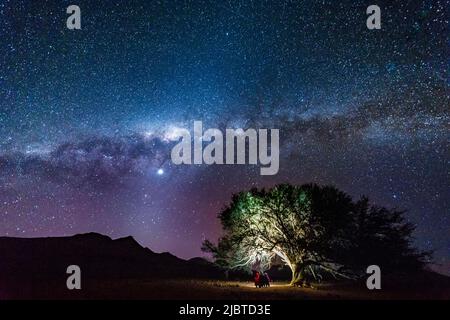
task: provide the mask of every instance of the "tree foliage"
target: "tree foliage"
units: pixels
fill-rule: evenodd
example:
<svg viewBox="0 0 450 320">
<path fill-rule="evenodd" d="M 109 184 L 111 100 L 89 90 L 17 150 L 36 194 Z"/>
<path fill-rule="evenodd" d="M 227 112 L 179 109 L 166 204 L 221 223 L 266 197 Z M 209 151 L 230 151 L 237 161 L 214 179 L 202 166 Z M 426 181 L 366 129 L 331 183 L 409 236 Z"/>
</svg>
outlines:
<svg viewBox="0 0 450 320">
<path fill-rule="evenodd" d="M 350 196 L 331 186 L 320 186 L 313 184 L 297 186 L 283 184 L 266 191 L 254 189 L 234 195 L 230 204 L 220 212 L 219 217 L 225 233 L 216 246 L 207 239 L 203 244 L 202 250 L 212 253 L 216 263 L 227 268 L 257 269 L 264 270 L 268 269 L 274 261 L 281 261 L 292 270 L 292 284 L 302 283 L 307 276 L 318 277 L 326 273 L 337 277 L 354 278 L 363 273 L 368 265 L 377 263 L 384 271 L 398 268 L 419 269 L 423 267 L 428 254 L 416 251 L 411 245 L 411 237 L 415 226 L 404 221 L 403 212 L 370 205 L 368 198 L 363 197 L 355 203 Z"/>
</svg>

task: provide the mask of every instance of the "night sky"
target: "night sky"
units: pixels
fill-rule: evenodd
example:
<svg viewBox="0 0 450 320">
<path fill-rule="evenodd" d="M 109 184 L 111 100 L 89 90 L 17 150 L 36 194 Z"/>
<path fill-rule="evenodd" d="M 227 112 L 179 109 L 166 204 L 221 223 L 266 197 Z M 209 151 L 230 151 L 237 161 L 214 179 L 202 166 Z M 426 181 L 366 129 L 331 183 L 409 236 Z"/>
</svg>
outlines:
<svg viewBox="0 0 450 320">
<path fill-rule="evenodd" d="M 205 237 L 215 240 L 220 235 L 219 211 L 230 199 L 232 193 L 255 187 L 270 187 L 280 182 L 333 184 L 355 197 L 366 194 L 378 205 L 405 209 L 407 219 L 418 225 L 415 234 L 417 247 L 435 250 L 435 261 L 450 269 L 450 154 L 449 1 L 300 1 L 203 1 L 199 0 L 143 1 L 30 1 L 0 0 L 0 235 L 27 237 L 68 235 L 94 231 L 117 237 L 132 235 L 142 244 L 158 252 L 167 251 L 184 258 L 201 255 L 201 242 Z M 261 176 L 258 165 L 174 165 L 169 158 L 175 135 L 181 127 L 192 130 L 194 120 L 202 120 L 205 128 L 280 128 L 280 172 L 273 176 Z M 371 3 L 381 6 L 382 30 L 367 30 L 366 9 Z M 82 30 L 68 30 L 66 8 L 71 4 L 80 5 Z"/>
</svg>

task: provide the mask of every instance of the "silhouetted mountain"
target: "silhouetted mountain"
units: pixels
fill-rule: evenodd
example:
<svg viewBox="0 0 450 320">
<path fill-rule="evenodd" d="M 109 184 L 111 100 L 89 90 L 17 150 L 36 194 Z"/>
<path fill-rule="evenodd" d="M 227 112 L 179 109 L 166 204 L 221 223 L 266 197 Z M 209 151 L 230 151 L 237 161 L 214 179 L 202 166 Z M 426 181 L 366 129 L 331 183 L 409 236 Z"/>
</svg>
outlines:
<svg viewBox="0 0 450 320">
<path fill-rule="evenodd" d="M 121 279 L 182 278 L 186 277 L 197 278 L 223 277 L 223 273 L 217 267 L 203 259 L 192 259 L 188 261 L 176 257 L 169 253 L 156 253 L 147 248 L 142 247 L 132 236 L 114 240 L 104 235 L 93 233 L 89 233 L 66 237 L 38 238 L 22 238 L 0 237 L 0 283 L 30 283 L 67 278 L 66 270 L 69 265 L 77 265 L 81 268 L 83 279 Z"/>
</svg>

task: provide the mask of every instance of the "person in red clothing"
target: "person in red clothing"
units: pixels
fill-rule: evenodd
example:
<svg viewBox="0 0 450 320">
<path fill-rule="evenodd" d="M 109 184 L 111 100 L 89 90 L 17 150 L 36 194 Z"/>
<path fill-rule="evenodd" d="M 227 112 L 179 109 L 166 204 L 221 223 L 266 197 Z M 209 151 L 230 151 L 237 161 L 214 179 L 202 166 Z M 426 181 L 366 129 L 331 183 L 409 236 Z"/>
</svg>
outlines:
<svg viewBox="0 0 450 320">
<path fill-rule="evenodd" d="M 260 273 L 258 271 L 254 271 L 254 279 L 255 287 L 259 287 L 260 283 L 261 277 Z"/>
</svg>

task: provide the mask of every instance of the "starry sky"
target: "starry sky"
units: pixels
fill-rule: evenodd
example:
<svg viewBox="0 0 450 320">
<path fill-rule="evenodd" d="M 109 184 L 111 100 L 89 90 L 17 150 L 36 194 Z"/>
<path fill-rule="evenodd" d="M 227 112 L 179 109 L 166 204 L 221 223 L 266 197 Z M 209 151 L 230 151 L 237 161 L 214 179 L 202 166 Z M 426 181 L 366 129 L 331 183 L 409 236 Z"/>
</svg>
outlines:
<svg viewBox="0 0 450 320">
<path fill-rule="evenodd" d="M 119 1 L 50 1 L 0 0 L 0 235 L 28 237 L 68 235 L 94 231 L 116 237 L 132 235 L 142 244 L 157 252 L 168 251 L 185 259 L 201 255 L 200 246 L 204 238 L 216 239 L 221 234 L 217 215 L 233 193 L 255 187 L 270 187 L 280 182 L 333 184 L 355 197 L 366 194 L 378 205 L 405 209 L 407 220 L 416 224 L 415 241 L 418 248 L 435 250 L 435 260 L 441 271 L 450 270 L 450 158 L 449 1 L 329 1 L 283 0 L 207 1 L 203 0 Z M 273 176 L 261 176 L 257 165 L 173 165 L 169 153 L 175 142 L 173 136 L 181 128 L 192 129 L 194 120 L 202 120 L 205 128 L 278 128 L 280 132 L 280 172 Z M 367 30 L 365 9 L 372 4 L 381 6 L 382 30 Z M 82 30 L 68 30 L 66 8 L 73 3 L 81 7 Z"/>
</svg>

